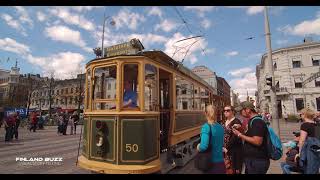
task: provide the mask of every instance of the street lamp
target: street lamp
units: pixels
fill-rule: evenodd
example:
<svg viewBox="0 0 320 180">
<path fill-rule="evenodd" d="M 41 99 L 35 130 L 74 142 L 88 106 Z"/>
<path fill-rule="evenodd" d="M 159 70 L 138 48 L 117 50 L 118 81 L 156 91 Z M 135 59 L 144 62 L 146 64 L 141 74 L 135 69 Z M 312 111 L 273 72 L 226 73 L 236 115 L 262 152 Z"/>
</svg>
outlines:
<svg viewBox="0 0 320 180">
<path fill-rule="evenodd" d="M 101 47 L 102 55 L 102 59 L 104 56 L 104 38 L 105 24 L 106 20 L 110 18 L 112 16 L 108 16 L 106 17 L 104 13 L 103 27 L 102 40 L 102 49 Z M 110 23 L 110 25 L 114 26 L 115 25 L 115 21 L 113 20 L 111 20 Z"/>
</svg>

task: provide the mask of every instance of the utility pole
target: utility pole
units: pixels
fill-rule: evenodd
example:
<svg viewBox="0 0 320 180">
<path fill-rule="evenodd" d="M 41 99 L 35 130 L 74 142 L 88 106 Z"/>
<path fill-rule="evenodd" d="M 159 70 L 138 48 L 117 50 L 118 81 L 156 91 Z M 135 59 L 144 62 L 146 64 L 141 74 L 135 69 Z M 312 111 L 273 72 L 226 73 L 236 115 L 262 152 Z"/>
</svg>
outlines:
<svg viewBox="0 0 320 180">
<path fill-rule="evenodd" d="M 277 101 L 275 85 L 274 73 L 272 57 L 271 42 L 271 36 L 270 32 L 268 15 L 267 11 L 267 7 L 265 5 L 264 9 L 265 23 L 266 43 L 267 48 L 268 52 L 266 67 L 267 73 L 272 79 L 272 85 L 270 91 L 270 95 L 272 110 L 272 125 L 274 130 L 276 134 L 280 137 L 280 130 L 279 125 L 278 110 Z"/>
<path fill-rule="evenodd" d="M 78 105 L 78 116 L 80 119 L 80 107 L 82 100 L 82 76 L 83 76 L 81 72 L 80 76 L 79 85 L 79 90 Z"/>
</svg>

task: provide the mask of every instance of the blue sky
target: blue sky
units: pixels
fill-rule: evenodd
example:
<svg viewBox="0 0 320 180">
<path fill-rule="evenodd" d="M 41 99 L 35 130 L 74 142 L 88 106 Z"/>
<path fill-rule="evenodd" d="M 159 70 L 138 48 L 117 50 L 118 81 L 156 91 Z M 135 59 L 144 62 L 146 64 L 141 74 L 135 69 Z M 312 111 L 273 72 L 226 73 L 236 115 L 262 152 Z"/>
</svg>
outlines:
<svg viewBox="0 0 320 180">
<path fill-rule="evenodd" d="M 139 38 L 147 50 L 157 49 L 165 52 L 176 60 L 181 61 L 189 47 L 189 51 L 184 61 L 184 65 L 190 68 L 199 65 L 205 65 L 227 80 L 233 89 L 240 94 L 241 100 L 245 97 L 247 90 L 251 96 L 256 89 L 255 67 L 260 61 L 261 55 L 265 53 L 265 47 L 263 7 L 256 6 L 242 7 L 209 7 L 183 6 L 173 7 L 169 6 L 155 7 L 101 7 L 81 6 L 69 7 L 34 7 L 0 7 L 0 69 L 10 69 L 17 59 L 22 73 L 38 73 L 44 75 L 54 72 L 55 76 L 62 79 L 69 78 L 76 74 L 86 62 L 95 57 L 91 48 L 101 46 L 102 23 L 104 11 L 110 17 L 107 21 L 104 46 L 111 45 L 127 41 L 132 38 Z M 269 15 L 272 38 L 272 48 L 275 49 L 301 43 L 305 36 L 311 36 L 315 41 L 319 41 L 320 29 L 320 7 L 279 7 L 269 7 Z M 178 40 L 203 34 L 203 38 L 197 38 L 177 43 Z M 116 24 L 113 26 L 109 23 L 112 18 Z M 183 22 L 182 17 L 186 21 L 187 27 Z M 255 37 L 251 40 L 245 40 L 250 37 Z"/>
</svg>

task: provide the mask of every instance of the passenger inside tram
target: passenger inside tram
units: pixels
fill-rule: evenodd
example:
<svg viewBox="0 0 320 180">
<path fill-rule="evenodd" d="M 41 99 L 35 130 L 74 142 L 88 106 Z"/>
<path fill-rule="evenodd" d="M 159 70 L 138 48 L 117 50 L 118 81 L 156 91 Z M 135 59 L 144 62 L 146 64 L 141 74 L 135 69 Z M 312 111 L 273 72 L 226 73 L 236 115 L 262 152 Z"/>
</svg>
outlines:
<svg viewBox="0 0 320 180">
<path fill-rule="evenodd" d="M 123 101 L 124 105 L 123 103 L 123 108 L 136 108 L 137 106 L 137 92 L 133 90 L 132 89 L 132 83 L 130 81 L 126 80 L 125 82 L 124 80 L 124 90 Z"/>
</svg>

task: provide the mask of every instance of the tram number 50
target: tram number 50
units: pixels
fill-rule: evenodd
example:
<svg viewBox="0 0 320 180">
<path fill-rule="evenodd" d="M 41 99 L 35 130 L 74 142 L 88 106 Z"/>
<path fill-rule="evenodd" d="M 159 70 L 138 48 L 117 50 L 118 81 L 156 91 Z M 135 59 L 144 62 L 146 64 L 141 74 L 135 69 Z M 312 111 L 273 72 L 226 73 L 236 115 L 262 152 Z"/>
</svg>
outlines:
<svg viewBox="0 0 320 180">
<path fill-rule="evenodd" d="M 133 151 L 134 152 L 138 152 L 139 148 L 137 144 L 126 144 L 126 152 L 130 152 Z"/>
</svg>

